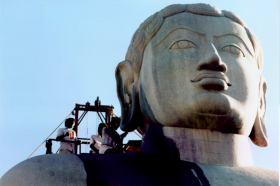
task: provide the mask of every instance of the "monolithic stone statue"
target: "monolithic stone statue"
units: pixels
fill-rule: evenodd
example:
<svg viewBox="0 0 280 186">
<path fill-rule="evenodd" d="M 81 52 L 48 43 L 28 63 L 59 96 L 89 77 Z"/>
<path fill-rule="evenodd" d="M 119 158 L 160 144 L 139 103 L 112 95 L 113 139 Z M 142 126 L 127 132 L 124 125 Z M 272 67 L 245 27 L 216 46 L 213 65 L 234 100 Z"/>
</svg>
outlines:
<svg viewBox="0 0 280 186">
<path fill-rule="evenodd" d="M 176 5 L 170 6 L 155 14 L 145 21 L 135 33 L 124 62 L 120 63 L 117 69 L 118 94 L 120 99 L 122 110 L 122 126 L 124 130 L 133 130 L 138 128 L 145 133 L 151 122 L 162 124 L 164 134 L 175 141 L 183 159 L 204 163 L 210 163 L 239 166 L 252 164 L 247 156 L 249 148 L 247 138 L 248 136 L 257 145 L 266 147 L 267 143 L 264 121 L 266 84 L 262 77 L 262 56 L 260 46 L 253 35 L 239 18 L 227 11 L 220 11 L 204 4 L 195 4 L 193 5 Z"/>
<path fill-rule="evenodd" d="M 257 146 L 267 146 L 267 141 L 264 122 L 266 84 L 262 76 L 263 61 L 260 47 L 254 36 L 240 19 L 231 12 L 218 10 L 206 4 L 191 4 L 187 5 L 171 5 L 156 13 L 142 23 L 134 35 L 128 50 L 125 60 L 119 64 L 116 70 L 117 89 L 122 111 L 121 128 L 126 131 L 138 130 L 144 135 L 142 153 L 136 154 L 104 155 L 79 155 L 77 159 L 74 155 L 60 156 L 56 155 L 40 156 L 25 161 L 15 167 L 2 177 L 1 182 L 5 185 L 16 185 L 15 179 L 23 185 L 36 182 L 42 185 L 66 183 L 70 185 L 137 185 L 263 185 L 278 185 L 278 177 L 276 172 L 254 167 L 251 160 L 249 146 L 249 137 Z M 57 166 L 51 166 L 49 162 L 54 162 Z M 79 177 L 74 176 L 73 171 L 78 173 Z M 47 175 L 44 179 L 41 175 Z"/>
<path fill-rule="evenodd" d="M 262 76 L 263 62 L 261 48 L 253 34 L 237 16 L 230 12 L 218 10 L 208 5 L 202 4 L 194 4 L 192 5 L 172 5 L 151 16 L 139 27 L 134 36 L 127 53 L 125 61 L 119 64 L 116 71 L 118 94 L 122 109 L 122 129 L 127 130 L 133 130 L 137 128 L 144 133 L 155 123 L 162 125 L 163 135 L 175 141 L 182 160 L 206 164 L 234 167 L 252 166 L 249 147 L 248 136 L 257 146 L 267 146 L 267 140 L 264 122 L 266 84 Z"/>
</svg>

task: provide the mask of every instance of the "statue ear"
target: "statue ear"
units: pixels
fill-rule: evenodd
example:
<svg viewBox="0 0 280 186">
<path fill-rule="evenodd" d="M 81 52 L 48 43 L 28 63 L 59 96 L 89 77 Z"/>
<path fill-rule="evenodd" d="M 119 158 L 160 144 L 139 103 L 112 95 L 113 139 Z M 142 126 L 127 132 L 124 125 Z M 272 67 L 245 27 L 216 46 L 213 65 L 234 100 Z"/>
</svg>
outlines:
<svg viewBox="0 0 280 186">
<path fill-rule="evenodd" d="M 138 74 L 131 64 L 131 63 L 127 61 L 122 61 L 124 62 L 119 63 L 116 69 L 115 74 L 117 86 L 117 92 L 121 107 L 121 122 L 120 126 L 122 130 L 127 131 L 133 131 L 143 123 L 142 115 L 140 111 L 139 100 L 139 93 L 137 83 L 138 85 Z"/>
<path fill-rule="evenodd" d="M 268 145 L 268 143 L 265 125 L 264 120 L 265 111 L 266 107 L 266 102 L 265 98 L 266 88 L 267 90 L 266 82 L 261 78 L 260 84 L 259 95 L 260 99 L 259 108 L 258 108 L 256 117 L 254 125 L 251 132 L 249 136 L 251 138 L 252 142 L 259 146 L 264 147 Z"/>
</svg>

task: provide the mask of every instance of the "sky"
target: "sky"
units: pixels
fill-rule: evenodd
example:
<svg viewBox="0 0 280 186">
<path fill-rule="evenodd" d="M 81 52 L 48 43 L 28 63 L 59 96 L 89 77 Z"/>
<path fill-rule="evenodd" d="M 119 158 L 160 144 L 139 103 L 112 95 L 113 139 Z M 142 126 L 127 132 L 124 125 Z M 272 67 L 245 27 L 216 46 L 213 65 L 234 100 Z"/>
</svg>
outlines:
<svg viewBox="0 0 280 186">
<path fill-rule="evenodd" d="M 101 100 L 102 104 L 113 105 L 115 114 L 120 117 L 120 107 L 117 96 L 114 73 L 116 65 L 123 60 L 133 34 L 138 27 L 147 17 L 168 5 L 178 3 L 208 3 L 221 9 L 230 10 L 239 16 L 255 34 L 259 40 L 264 50 L 264 75 L 268 85 L 266 99 L 267 107 L 265 119 L 269 141 L 268 148 L 262 148 L 252 145 L 253 158 L 256 166 L 274 170 L 278 170 L 279 164 L 279 126 L 280 122 L 279 77 L 279 63 L 280 39 L 279 20 L 280 4 L 278 0 L 257 1 L 251 0 L 212 0 L 197 1 L 153 0 L 130 1 L 126 0 L 109 0 L 105 1 L 85 0 L 0 0 L 0 129 L 1 133 L 0 138 L 1 145 L 0 149 L 0 176 L 18 163 L 26 159 L 37 146 L 42 143 L 49 134 L 61 123 L 74 107 L 75 103 L 83 104 L 87 102 L 93 103 L 98 95 Z M 96 132 L 99 121 L 95 114 L 91 113 L 86 116 L 81 126 L 80 137 L 87 137 Z M 44 143 L 32 156 L 45 154 Z M 88 147 L 83 147 L 83 151 L 88 151 Z M 132 133 L 129 138 L 136 138 Z"/>
</svg>

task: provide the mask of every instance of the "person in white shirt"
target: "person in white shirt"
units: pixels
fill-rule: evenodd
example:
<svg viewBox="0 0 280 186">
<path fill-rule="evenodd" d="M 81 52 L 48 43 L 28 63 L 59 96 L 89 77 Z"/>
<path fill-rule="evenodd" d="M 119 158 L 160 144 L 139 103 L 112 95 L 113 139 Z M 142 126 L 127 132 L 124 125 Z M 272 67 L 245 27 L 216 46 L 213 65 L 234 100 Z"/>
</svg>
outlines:
<svg viewBox="0 0 280 186">
<path fill-rule="evenodd" d="M 75 143 L 67 142 L 68 141 L 75 141 L 77 137 L 76 138 L 76 133 L 73 129 L 74 125 L 74 120 L 73 118 L 69 118 L 65 120 L 65 128 L 62 128 L 58 129 L 57 134 L 57 135 L 56 139 L 61 141 L 60 144 L 59 154 L 68 154 L 75 153 Z"/>
<path fill-rule="evenodd" d="M 104 123 L 100 123 L 98 127 L 98 134 L 96 135 L 92 135 L 90 141 L 91 139 L 90 144 L 90 148 L 93 150 L 90 152 L 95 153 L 99 154 L 99 151 L 101 147 L 102 143 L 102 132 L 105 127 L 106 129 L 106 125 Z"/>
</svg>

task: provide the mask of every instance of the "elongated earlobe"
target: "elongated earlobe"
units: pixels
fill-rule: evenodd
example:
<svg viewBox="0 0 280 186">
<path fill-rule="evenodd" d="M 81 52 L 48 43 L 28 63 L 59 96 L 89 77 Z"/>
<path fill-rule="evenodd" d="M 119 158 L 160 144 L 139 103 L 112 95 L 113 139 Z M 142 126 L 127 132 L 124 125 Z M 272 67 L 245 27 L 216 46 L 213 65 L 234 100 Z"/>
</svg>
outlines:
<svg viewBox="0 0 280 186">
<path fill-rule="evenodd" d="M 140 111 L 139 102 L 139 98 L 138 94 L 136 73 L 134 69 L 131 64 L 127 61 L 122 61 L 124 62 L 119 63 L 116 69 L 115 74 L 117 86 L 117 92 L 121 107 L 121 114 L 122 112 L 121 121 L 121 129 L 125 131 L 132 131 L 139 127 L 143 122 L 142 121 L 142 116 Z"/>
<path fill-rule="evenodd" d="M 260 102 L 256 117 L 255 122 L 249 137 L 250 137 L 253 143 L 259 146 L 264 147 L 268 145 L 265 123 L 264 122 L 264 118 L 266 106 L 265 96 L 266 90 L 267 89 L 266 82 L 262 79 L 261 78 L 260 87 Z"/>
</svg>

